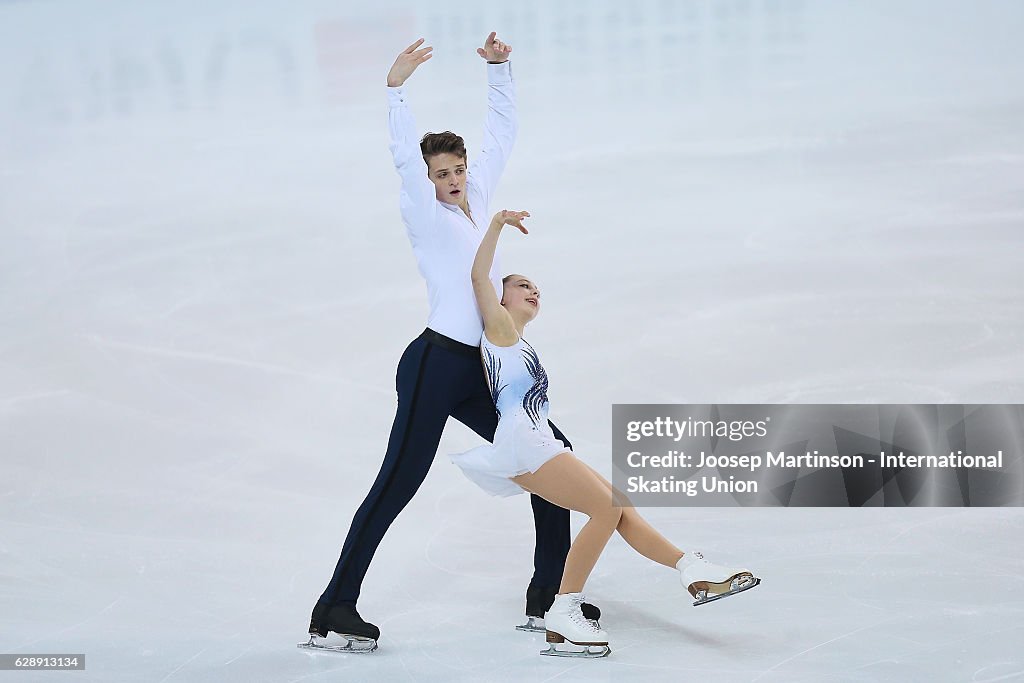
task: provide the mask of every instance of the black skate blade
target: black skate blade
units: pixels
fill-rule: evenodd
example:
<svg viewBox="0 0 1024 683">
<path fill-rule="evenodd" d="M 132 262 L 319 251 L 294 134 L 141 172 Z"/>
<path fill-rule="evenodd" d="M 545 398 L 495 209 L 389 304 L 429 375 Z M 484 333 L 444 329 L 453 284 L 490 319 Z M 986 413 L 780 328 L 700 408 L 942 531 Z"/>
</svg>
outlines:
<svg viewBox="0 0 1024 683">
<path fill-rule="evenodd" d="M 539 651 L 541 655 L 548 656 L 578 658 L 600 658 L 607 657 L 611 652 L 610 646 L 606 645 L 575 646 L 583 649 L 579 650 L 560 650 L 555 647 L 555 643 L 550 643 L 547 650 Z M 573 646 L 567 640 L 562 646 Z"/>
<path fill-rule="evenodd" d="M 738 594 L 751 589 L 759 585 L 762 582 L 760 578 L 755 577 L 752 583 L 743 587 L 723 593 L 717 594 L 698 600 L 693 603 L 693 606 L 698 606 Z"/>
<path fill-rule="evenodd" d="M 374 652 L 378 646 L 376 640 L 357 636 L 345 635 L 341 635 L 345 641 L 345 645 L 326 645 L 319 642 L 325 639 L 311 633 L 309 642 L 297 644 L 297 648 L 317 652 L 324 652 L 346 654 L 365 654 Z"/>
</svg>

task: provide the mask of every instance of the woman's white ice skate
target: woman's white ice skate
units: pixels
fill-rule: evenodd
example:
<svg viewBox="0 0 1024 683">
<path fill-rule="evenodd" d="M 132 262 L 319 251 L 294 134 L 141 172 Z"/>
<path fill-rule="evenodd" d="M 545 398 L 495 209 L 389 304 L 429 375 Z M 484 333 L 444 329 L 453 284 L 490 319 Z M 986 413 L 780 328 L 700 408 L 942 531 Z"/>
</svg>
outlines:
<svg viewBox="0 0 1024 683">
<path fill-rule="evenodd" d="M 542 655 L 569 657 L 596 658 L 608 656 L 611 651 L 608 645 L 608 634 L 597 626 L 596 622 L 585 617 L 582 612 L 581 605 L 585 599 L 582 593 L 569 593 L 556 596 L 555 600 L 550 609 L 545 615 L 546 640 L 549 645 L 548 650 L 540 651 Z M 581 650 L 564 646 L 566 642 Z M 556 648 L 556 645 L 563 645 L 565 649 Z"/>
<path fill-rule="evenodd" d="M 725 567 L 707 562 L 699 551 L 687 551 L 675 566 L 680 573 L 682 584 L 696 600 L 693 605 L 698 606 L 751 589 L 759 584 L 761 580 L 747 570 Z"/>
</svg>

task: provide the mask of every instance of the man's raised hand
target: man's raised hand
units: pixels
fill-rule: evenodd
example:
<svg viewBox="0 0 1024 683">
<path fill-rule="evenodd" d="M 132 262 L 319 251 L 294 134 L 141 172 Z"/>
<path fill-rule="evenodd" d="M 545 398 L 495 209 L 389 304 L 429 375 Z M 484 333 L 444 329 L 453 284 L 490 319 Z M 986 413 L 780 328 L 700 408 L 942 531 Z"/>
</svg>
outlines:
<svg viewBox="0 0 1024 683">
<path fill-rule="evenodd" d="M 398 55 L 387 76 L 387 86 L 392 87 L 399 87 L 403 84 L 419 65 L 431 58 L 432 54 L 432 46 L 418 48 L 425 40 L 421 37 Z"/>
<path fill-rule="evenodd" d="M 496 32 L 492 31 L 486 39 L 482 48 L 477 48 L 477 54 L 489 62 L 504 62 L 508 60 L 512 47 L 499 40 L 496 39 Z"/>
</svg>

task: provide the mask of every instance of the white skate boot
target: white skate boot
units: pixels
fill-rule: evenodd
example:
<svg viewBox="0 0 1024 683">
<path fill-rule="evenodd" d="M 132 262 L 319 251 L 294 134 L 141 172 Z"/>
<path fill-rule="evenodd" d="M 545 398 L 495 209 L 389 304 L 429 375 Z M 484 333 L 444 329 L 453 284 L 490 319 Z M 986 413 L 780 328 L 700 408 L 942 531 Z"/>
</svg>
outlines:
<svg viewBox="0 0 1024 683">
<path fill-rule="evenodd" d="M 556 596 L 553 604 L 545 616 L 546 640 L 549 645 L 548 650 L 542 651 L 542 655 L 569 657 L 594 658 L 607 656 L 611 651 L 608 645 L 608 634 L 597 626 L 596 622 L 588 619 L 583 615 L 581 605 L 585 599 L 582 593 L 568 593 Z M 555 644 L 563 644 L 567 642 L 582 649 L 558 649 Z"/>
<path fill-rule="evenodd" d="M 747 570 L 725 567 L 707 562 L 699 551 L 687 551 L 675 566 L 679 570 L 682 584 L 696 600 L 692 605 L 697 606 L 751 589 L 759 584 L 760 580 Z"/>
</svg>

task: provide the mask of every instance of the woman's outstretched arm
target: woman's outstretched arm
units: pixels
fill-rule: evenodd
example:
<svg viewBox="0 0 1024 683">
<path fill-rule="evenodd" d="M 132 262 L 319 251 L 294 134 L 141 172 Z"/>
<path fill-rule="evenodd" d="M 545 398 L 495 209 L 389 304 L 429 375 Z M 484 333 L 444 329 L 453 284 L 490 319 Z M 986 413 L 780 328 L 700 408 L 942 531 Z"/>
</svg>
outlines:
<svg viewBox="0 0 1024 683">
<path fill-rule="evenodd" d="M 471 271 L 472 283 L 479 310 L 483 319 L 485 335 L 493 343 L 500 346 L 510 346 L 518 342 L 519 336 L 510 314 L 503 308 L 490 280 L 489 273 L 494 259 L 497 243 L 504 225 L 513 225 L 525 234 L 529 233 L 520 221 L 529 216 L 529 212 L 503 210 L 494 215 L 480 244 Z"/>
</svg>

